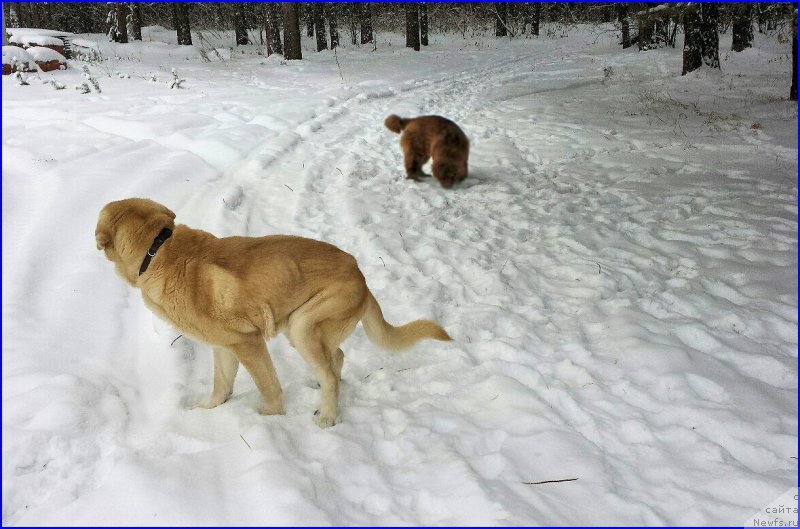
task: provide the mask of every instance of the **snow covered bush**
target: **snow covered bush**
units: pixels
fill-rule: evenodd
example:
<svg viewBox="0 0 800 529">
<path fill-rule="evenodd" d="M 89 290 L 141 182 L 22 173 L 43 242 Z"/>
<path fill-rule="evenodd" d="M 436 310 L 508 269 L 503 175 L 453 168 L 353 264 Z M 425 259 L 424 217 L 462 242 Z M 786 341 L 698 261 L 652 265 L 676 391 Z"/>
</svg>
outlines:
<svg viewBox="0 0 800 529">
<path fill-rule="evenodd" d="M 178 76 L 175 68 L 172 68 L 171 72 L 172 74 L 172 79 L 167 83 L 170 89 L 180 89 L 184 87 L 182 85 L 185 81 L 185 79 L 180 79 Z"/>
<path fill-rule="evenodd" d="M 23 49 L 17 46 L 3 46 L 2 52 L 3 70 L 3 75 L 8 75 L 12 73 L 20 71 L 25 72 L 37 70 L 36 62 L 30 54 Z"/>
<path fill-rule="evenodd" d="M 42 71 L 49 71 L 62 69 L 66 69 L 67 65 L 66 58 L 61 54 L 51 48 L 39 46 L 31 47 L 26 50 L 31 56 Z"/>
<path fill-rule="evenodd" d="M 97 93 L 102 93 L 102 91 L 98 81 L 90 72 L 88 66 L 84 65 L 83 68 L 83 77 L 87 80 L 74 87 L 82 93 L 88 93 L 92 91 L 92 89 Z"/>
<path fill-rule="evenodd" d="M 99 50 L 97 43 L 87 39 L 76 38 L 71 40 L 71 49 L 73 58 L 79 60 L 90 62 L 98 62 L 104 60 Z"/>
<path fill-rule="evenodd" d="M 25 76 L 22 75 L 22 72 L 18 71 L 15 74 L 15 78 L 20 85 L 25 86 L 29 85 L 30 84 L 27 80 Z"/>
</svg>

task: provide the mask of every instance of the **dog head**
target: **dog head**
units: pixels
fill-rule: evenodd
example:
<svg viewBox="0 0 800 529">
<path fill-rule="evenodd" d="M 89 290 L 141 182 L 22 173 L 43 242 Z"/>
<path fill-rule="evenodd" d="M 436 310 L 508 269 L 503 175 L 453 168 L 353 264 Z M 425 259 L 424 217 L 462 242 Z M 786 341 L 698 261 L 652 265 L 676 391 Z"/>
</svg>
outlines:
<svg viewBox="0 0 800 529">
<path fill-rule="evenodd" d="M 136 286 L 139 268 L 154 239 L 163 228 L 173 229 L 175 214 L 163 205 L 148 199 L 131 198 L 109 203 L 100 212 L 95 234 L 97 248 L 104 251 L 106 258 L 113 263 L 118 274 L 130 284 Z"/>
<path fill-rule="evenodd" d="M 451 188 L 457 183 L 465 179 L 467 175 L 467 165 L 458 161 L 451 161 L 447 160 L 433 165 L 432 170 L 434 175 L 442 186 L 447 189 Z"/>
</svg>

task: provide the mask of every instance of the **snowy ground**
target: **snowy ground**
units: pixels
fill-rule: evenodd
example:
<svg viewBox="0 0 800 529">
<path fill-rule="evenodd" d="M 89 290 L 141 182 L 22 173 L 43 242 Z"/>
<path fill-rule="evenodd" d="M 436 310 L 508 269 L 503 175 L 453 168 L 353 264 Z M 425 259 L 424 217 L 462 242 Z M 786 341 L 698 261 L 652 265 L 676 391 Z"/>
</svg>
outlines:
<svg viewBox="0 0 800 529">
<path fill-rule="evenodd" d="M 615 46 L 612 33 L 574 32 L 568 39 L 502 40 L 434 36 L 431 48 L 418 53 L 404 49 L 399 35 L 381 35 L 377 52 L 354 48 L 316 54 L 307 46 L 302 63 L 235 51 L 204 63 L 195 49 L 178 49 L 171 34 L 150 30 L 145 43 L 116 46 L 117 58 L 89 66 L 104 92 L 84 95 L 72 88 L 81 81 L 78 61 L 68 71 L 41 75 L 67 83 L 67 90 L 3 78 L 3 524 L 432 524 L 741 524 L 797 482 L 797 105 L 788 101 L 789 45 L 757 34 L 756 48 L 736 55 L 723 51 L 723 72 L 702 71 L 680 78 L 681 47 L 640 53 Z M 401 355 L 379 351 L 360 329 L 346 342 L 340 425 L 320 431 L 311 420 L 318 394 L 300 357 L 281 337 L 270 344 L 285 396 L 286 416 L 260 417 L 256 387 L 242 369 L 231 401 L 211 411 L 192 407 L 211 391 L 211 353 L 155 318 L 95 248 L 93 232 L 98 212 L 107 201 L 132 196 L 152 197 L 178 212 L 178 221 L 222 235 L 288 233 L 324 239 L 355 255 L 390 322 L 434 316 L 456 339 L 451 343 L 426 342 Z M 381 126 L 386 114 L 443 114 L 459 122 L 472 140 L 470 177 L 456 190 L 404 180 L 398 138 Z M 183 91 L 168 89 L 171 68 L 186 80 Z M 563 483 L 526 483 L 576 478 Z"/>
</svg>

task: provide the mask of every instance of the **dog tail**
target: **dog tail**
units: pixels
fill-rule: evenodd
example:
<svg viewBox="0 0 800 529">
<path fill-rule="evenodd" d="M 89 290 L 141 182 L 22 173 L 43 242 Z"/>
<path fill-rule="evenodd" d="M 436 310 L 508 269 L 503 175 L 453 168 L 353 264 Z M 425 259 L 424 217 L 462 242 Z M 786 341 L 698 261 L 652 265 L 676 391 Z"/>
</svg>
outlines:
<svg viewBox="0 0 800 529">
<path fill-rule="evenodd" d="M 370 340 L 382 348 L 389 351 L 399 351 L 409 348 L 422 339 L 432 339 L 444 341 L 453 340 L 446 331 L 437 323 L 431 320 L 417 320 L 398 326 L 393 326 L 385 321 L 380 306 L 372 294 L 368 291 L 368 296 L 366 312 L 361 320 L 367 335 Z"/>
<path fill-rule="evenodd" d="M 404 119 L 396 115 L 392 114 L 385 119 L 384 124 L 386 128 L 393 132 L 397 133 L 401 133 L 403 129 L 410 120 L 408 119 Z"/>
</svg>

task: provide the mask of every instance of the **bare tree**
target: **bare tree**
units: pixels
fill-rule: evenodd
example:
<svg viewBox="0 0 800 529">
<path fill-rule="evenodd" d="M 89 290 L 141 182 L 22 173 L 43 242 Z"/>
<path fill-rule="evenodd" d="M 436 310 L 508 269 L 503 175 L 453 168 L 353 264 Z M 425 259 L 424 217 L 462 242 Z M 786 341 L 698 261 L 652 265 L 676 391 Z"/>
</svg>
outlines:
<svg viewBox="0 0 800 529">
<path fill-rule="evenodd" d="M 427 3 L 424 2 L 419 5 L 420 35 L 420 41 L 421 45 L 425 46 L 429 46 L 428 32 L 429 34 L 428 21 L 428 12 Z"/>
<path fill-rule="evenodd" d="M 405 3 L 406 23 L 406 47 L 412 48 L 416 51 L 420 51 L 420 40 L 418 14 L 418 5 L 415 3 Z"/>
<path fill-rule="evenodd" d="M 740 52 L 747 48 L 752 47 L 753 34 L 752 15 L 751 4 L 741 3 L 743 4 L 735 4 L 734 8 L 732 30 L 732 51 Z"/>
<path fill-rule="evenodd" d="M 301 60 L 302 56 L 298 6 L 299 5 L 295 3 L 286 2 L 282 4 L 283 14 L 284 36 L 284 58 L 288 60 Z"/>
</svg>

